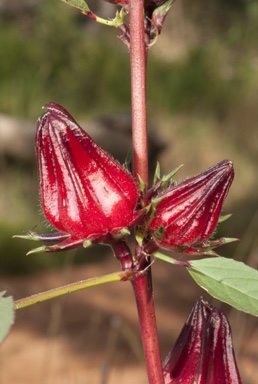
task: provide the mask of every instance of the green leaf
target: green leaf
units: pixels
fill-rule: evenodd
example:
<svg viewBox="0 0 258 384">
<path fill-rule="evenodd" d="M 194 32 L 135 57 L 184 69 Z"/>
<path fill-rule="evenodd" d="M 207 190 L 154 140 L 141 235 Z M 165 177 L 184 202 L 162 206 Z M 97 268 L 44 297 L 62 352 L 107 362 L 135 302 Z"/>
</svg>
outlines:
<svg viewBox="0 0 258 384">
<path fill-rule="evenodd" d="M 174 0 L 169 0 L 160 6 L 155 9 L 152 16 L 152 20 L 154 24 L 156 29 L 157 29 L 158 33 L 160 33 L 164 22 L 168 12 L 169 12 L 170 9 Z"/>
<path fill-rule="evenodd" d="M 155 14 L 153 15 L 158 14 L 159 14 L 163 16 L 167 16 L 166 15 L 170 9 L 174 1 L 175 0 L 169 0 L 162 5 L 156 8 L 153 13 Z"/>
<path fill-rule="evenodd" d="M 14 305 L 12 297 L 4 297 L 2 296 L 6 293 L 4 292 L 0 292 L 0 342 L 2 342 L 9 332 L 10 328 L 14 321 Z"/>
<path fill-rule="evenodd" d="M 95 21 L 105 25 L 110 26 L 117 28 L 124 23 L 124 19 L 126 14 L 125 10 L 123 8 L 119 11 L 116 12 L 116 16 L 113 20 L 109 20 L 99 17 L 92 12 L 86 2 L 86 0 L 60 0 L 63 2 L 67 4 L 80 10 L 81 12 L 89 17 Z"/>
<path fill-rule="evenodd" d="M 190 267 L 186 268 L 195 281 L 212 296 L 220 300 L 229 304 L 233 307 L 244 312 L 249 313 L 255 316 L 258 316 L 258 271 L 244 264 L 244 263 L 222 257 L 215 257 L 198 260 L 194 260 L 190 261 Z"/>
<path fill-rule="evenodd" d="M 74 7 L 80 10 L 81 11 L 87 11 L 85 12 L 89 11 L 89 8 L 87 4 L 84 0 L 60 0 L 68 4 L 69 5 Z"/>
</svg>

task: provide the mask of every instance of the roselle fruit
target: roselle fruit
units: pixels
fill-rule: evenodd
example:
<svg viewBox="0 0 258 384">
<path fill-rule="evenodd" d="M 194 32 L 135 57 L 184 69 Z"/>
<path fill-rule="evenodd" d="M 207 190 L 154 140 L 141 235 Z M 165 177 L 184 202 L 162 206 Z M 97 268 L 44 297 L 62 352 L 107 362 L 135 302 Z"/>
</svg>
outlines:
<svg viewBox="0 0 258 384">
<path fill-rule="evenodd" d="M 137 216 L 136 206 L 138 198 L 138 189 L 132 175 L 121 165 L 94 142 L 88 134 L 80 127 L 69 113 L 60 105 L 53 103 L 47 103 L 44 107 L 48 110 L 39 118 L 36 136 L 36 151 L 38 163 L 41 205 L 46 218 L 59 233 L 42 236 L 31 233 L 30 237 L 36 240 L 54 241 L 53 239 L 60 241 L 60 244 L 40 248 L 39 251 L 54 251 L 71 248 L 86 243 L 94 241 L 101 242 L 109 242 L 121 237 L 127 232 Z"/>
<path fill-rule="evenodd" d="M 191 312 L 176 342 L 174 347 L 165 360 L 163 367 L 164 378 L 165 384 L 241 384 L 241 380 L 235 358 L 229 322 L 223 312 L 200 299 L 197 302 Z"/>
<path fill-rule="evenodd" d="M 176 250 L 191 254 L 200 254 L 207 251 L 209 246 L 214 247 L 225 243 L 226 239 L 208 242 L 208 240 L 213 233 L 218 222 L 222 206 L 234 177 L 234 171 L 232 161 L 224 160 L 203 172 L 176 185 L 172 185 L 166 190 L 157 195 L 153 200 L 154 211 L 148 225 L 152 240 L 155 244 L 157 248 L 162 248 L 172 250 Z"/>
</svg>

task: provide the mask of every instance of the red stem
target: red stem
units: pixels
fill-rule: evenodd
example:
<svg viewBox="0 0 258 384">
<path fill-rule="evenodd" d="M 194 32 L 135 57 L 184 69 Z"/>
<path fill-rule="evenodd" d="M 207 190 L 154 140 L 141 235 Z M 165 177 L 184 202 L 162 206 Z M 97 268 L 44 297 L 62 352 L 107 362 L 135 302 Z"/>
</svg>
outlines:
<svg viewBox="0 0 258 384">
<path fill-rule="evenodd" d="M 150 269 L 147 270 L 132 280 L 132 284 L 136 300 L 140 325 L 141 335 L 143 346 L 149 383 L 150 384 L 164 384 L 164 380 L 162 366 L 160 356 L 159 342 L 158 341 L 155 312 L 153 296 L 152 282 Z"/>
<path fill-rule="evenodd" d="M 132 126 L 133 156 L 134 172 L 136 176 L 139 175 L 147 186 L 148 183 L 148 159 L 147 136 L 146 102 L 146 75 L 147 53 L 147 47 L 145 43 L 145 37 L 143 13 L 144 5 L 144 0 L 130 0 L 130 54 L 131 76 L 131 92 L 132 114 Z"/>
<path fill-rule="evenodd" d="M 132 124 L 133 144 L 133 157 L 134 175 L 139 175 L 146 185 L 148 185 L 148 159 L 147 136 L 146 99 L 146 77 L 147 55 L 148 48 L 145 41 L 144 20 L 144 0 L 130 0 L 130 53 L 131 77 Z M 152 284 L 151 271 L 150 265 L 147 261 L 132 281 L 138 312 L 142 340 L 149 382 L 149 384 L 164 384 L 164 381 L 159 346 L 154 305 Z M 143 260 L 145 260 L 145 255 L 139 255 Z M 147 269 L 143 270 L 143 267 L 147 265 Z"/>
</svg>

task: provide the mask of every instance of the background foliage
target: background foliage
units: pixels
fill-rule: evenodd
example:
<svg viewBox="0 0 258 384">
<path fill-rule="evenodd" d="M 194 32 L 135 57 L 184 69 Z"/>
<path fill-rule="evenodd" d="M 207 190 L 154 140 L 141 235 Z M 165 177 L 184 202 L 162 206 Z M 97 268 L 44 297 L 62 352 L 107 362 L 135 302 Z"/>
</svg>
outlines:
<svg viewBox="0 0 258 384">
<path fill-rule="evenodd" d="M 257 41 L 258 5 L 256 0 L 200 1 L 177 0 L 172 7 L 157 45 L 151 49 L 148 71 L 148 102 L 149 120 L 165 147 L 159 156 L 163 172 L 169 172 L 180 164 L 185 165 L 178 174 L 179 180 L 197 173 L 224 158 L 234 160 L 236 175 L 223 213 L 233 212 L 233 216 L 219 228 L 218 236 L 240 237 L 242 242 L 219 249 L 220 254 L 244 261 L 253 268 L 258 268 L 258 181 L 257 172 L 258 150 L 257 134 L 258 112 L 258 60 Z M 84 125 L 103 114 L 112 115 L 121 112 L 130 113 L 129 65 L 127 48 L 116 38 L 117 31 L 96 24 L 60 2 L 51 0 L 1 0 L 0 6 L 0 137 L 1 133 L 1 114 L 35 122 L 42 112 L 41 107 L 47 100 L 63 104 L 77 119 L 85 121 Z M 119 373 L 110 381 L 119 382 L 133 373 L 139 378 L 130 364 L 142 364 L 142 353 L 138 338 L 138 324 L 134 317 L 133 302 L 125 284 L 118 288 L 111 285 L 106 289 L 94 290 L 36 306 L 18 313 L 16 323 L 1 352 L 1 381 L 8 383 L 49 382 L 61 383 L 97 382 L 107 367 Z M 39 206 L 36 164 L 7 157 L 0 149 L 0 289 L 17 298 L 70 282 L 114 271 L 118 267 L 106 246 L 57 254 L 24 256 L 36 244 L 11 238 L 15 234 L 22 234 L 30 229 L 40 232 L 49 231 Z M 203 293 L 182 269 L 157 261 L 153 269 L 159 330 L 163 357 L 169 350 L 196 298 Z M 229 316 L 233 331 L 235 348 L 244 384 L 255 384 L 257 379 L 257 319 L 230 309 L 221 304 Z M 100 16 L 112 17 L 115 7 L 101 0 L 91 0 L 91 5 Z M 18 144 L 20 135 L 18 131 L 12 146 Z M 88 265 L 70 268 L 80 262 Z M 23 370 L 29 363 L 31 370 Z M 154 165 L 155 161 L 152 157 L 149 162 Z"/>
<path fill-rule="evenodd" d="M 163 171 L 169 171 L 181 163 L 186 164 L 179 177 L 186 177 L 228 156 L 234 161 L 237 177 L 230 194 L 226 208 L 234 213 L 233 219 L 223 226 L 223 235 L 245 237 L 239 252 L 234 246 L 226 247 L 224 253 L 238 252 L 241 259 L 249 258 L 257 243 L 256 230 L 257 220 L 257 191 L 258 185 L 256 165 L 258 159 L 257 126 L 258 119 L 257 104 L 258 68 L 257 39 L 258 5 L 256 1 L 207 1 L 204 8 L 201 0 L 192 3 L 182 0 L 173 7 L 157 45 L 151 50 L 148 72 L 148 101 L 151 121 L 168 147 L 160 156 Z M 116 37 L 117 31 L 100 26 L 61 3 L 50 0 L 36 2 L 31 8 L 2 10 L 2 17 L 0 21 L 0 113 L 35 120 L 41 113 L 41 106 L 47 101 L 54 101 L 63 104 L 76 118 L 87 120 L 103 114 L 112 114 L 121 111 L 130 112 L 130 88 L 128 50 Z M 58 262 L 40 257 L 27 260 L 22 256 L 31 246 L 16 240 L 10 240 L 12 234 L 24 231 L 36 224 L 38 232 L 45 228 L 44 219 L 39 217 L 37 182 L 35 165 L 19 164 L 2 157 L 0 182 L 1 192 L 0 198 L 1 220 L 0 253 L 9 257 L 1 257 L 1 271 L 20 272 Z M 102 16 L 113 16 L 114 7 L 104 2 L 92 2 Z M 252 262 L 254 267 L 258 261 L 256 256 Z"/>
</svg>

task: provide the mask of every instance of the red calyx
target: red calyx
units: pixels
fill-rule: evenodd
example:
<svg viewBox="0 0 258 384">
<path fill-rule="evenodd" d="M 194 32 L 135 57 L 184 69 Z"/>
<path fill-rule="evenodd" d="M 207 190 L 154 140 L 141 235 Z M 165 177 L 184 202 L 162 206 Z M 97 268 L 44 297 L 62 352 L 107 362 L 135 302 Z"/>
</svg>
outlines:
<svg viewBox="0 0 258 384">
<path fill-rule="evenodd" d="M 226 384 L 242 384 L 236 363 L 233 347 L 230 326 L 226 316 L 218 309 L 211 306 L 207 303 L 200 299 L 195 305 L 180 334 L 173 349 L 165 360 L 163 368 L 165 384 Z"/>
<path fill-rule="evenodd" d="M 154 242 L 159 247 L 167 249 L 173 249 L 178 246 L 188 248 L 202 248 L 202 243 L 206 241 L 213 233 L 218 222 L 222 206 L 234 177 L 234 171 L 232 161 L 224 160 L 200 174 L 188 179 L 177 185 L 170 187 L 155 198 L 154 202 L 161 200 L 155 207 L 154 215 L 148 225 L 150 231 Z M 204 248 L 207 249 L 207 243 Z M 213 246 L 217 245 L 213 242 Z"/>
<path fill-rule="evenodd" d="M 44 213 L 49 222 L 62 233 L 66 233 L 70 236 L 60 246 L 46 247 L 46 250 L 58 250 L 80 245 L 86 240 L 96 241 L 103 241 L 118 236 L 121 230 L 130 226 L 136 215 L 135 210 L 138 197 L 138 190 L 132 175 L 107 153 L 96 144 L 85 131 L 81 129 L 71 115 L 60 105 L 53 103 L 46 103 L 47 112 L 39 118 L 36 137 L 36 150 L 38 162 L 41 202 Z"/>
</svg>

